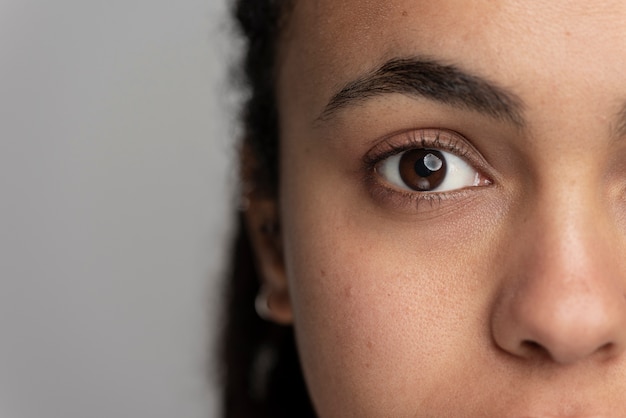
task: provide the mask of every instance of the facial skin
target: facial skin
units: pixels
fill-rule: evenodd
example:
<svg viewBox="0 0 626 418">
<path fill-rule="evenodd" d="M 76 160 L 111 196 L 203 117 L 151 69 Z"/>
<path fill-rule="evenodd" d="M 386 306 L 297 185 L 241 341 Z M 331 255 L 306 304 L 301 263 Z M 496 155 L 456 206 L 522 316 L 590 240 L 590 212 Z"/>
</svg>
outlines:
<svg viewBox="0 0 626 418">
<path fill-rule="evenodd" d="M 265 269 L 268 284 L 274 293 L 277 319 L 293 323 L 309 392 L 320 417 L 626 417 L 626 123 L 626 3 L 619 1 L 536 1 L 297 0 L 280 45 L 278 89 L 281 130 L 281 177 L 278 207 L 282 250 L 279 269 Z M 363 79 L 394 59 L 446 65 L 503 93 L 513 109 L 505 114 L 482 109 L 446 92 L 440 100 L 420 93 L 381 93 L 352 100 L 324 114 L 330 100 L 349 83 Z M 433 149 L 461 157 L 475 182 L 453 190 L 426 192 L 404 190 L 384 173 L 395 171 L 389 155 L 417 148 Z M 262 263 L 270 257 L 267 249 L 257 248 Z M 280 303 L 280 290 L 289 293 Z"/>
</svg>

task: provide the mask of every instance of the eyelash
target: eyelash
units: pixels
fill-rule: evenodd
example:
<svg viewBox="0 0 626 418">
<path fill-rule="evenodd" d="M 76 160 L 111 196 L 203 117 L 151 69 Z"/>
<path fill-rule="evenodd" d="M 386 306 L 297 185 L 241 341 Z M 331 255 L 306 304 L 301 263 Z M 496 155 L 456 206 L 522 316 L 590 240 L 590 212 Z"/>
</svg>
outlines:
<svg viewBox="0 0 626 418">
<path fill-rule="evenodd" d="M 365 168 L 365 181 L 375 198 L 399 208 L 413 207 L 415 209 L 421 208 L 424 203 L 430 203 L 430 209 L 435 209 L 446 200 L 462 198 L 468 195 L 469 188 L 438 192 L 436 191 L 430 192 L 410 191 L 400 190 L 389 185 L 381 179 L 381 175 L 377 172 L 377 167 L 388 158 L 410 150 L 424 148 L 434 149 L 449 152 L 467 161 L 485 180 L 485 186 L 493 183 L 484 173 L 485 163 L 478 152 L 458 133 L 444 129 L 430 128 L 409 131 L 392 135 L 384 139 L 364 156 L 363 161 Z"/>
</svg>

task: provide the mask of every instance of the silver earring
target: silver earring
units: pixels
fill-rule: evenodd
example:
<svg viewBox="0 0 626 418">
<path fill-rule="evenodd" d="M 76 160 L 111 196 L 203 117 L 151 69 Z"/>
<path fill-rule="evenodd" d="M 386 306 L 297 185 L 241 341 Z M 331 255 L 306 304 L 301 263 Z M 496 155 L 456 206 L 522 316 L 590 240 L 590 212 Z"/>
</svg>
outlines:
<svg viewBox="0 0 626 418">
<path fill-rule="evenodd" d="M 262 285 L 255 299 L 255 309 L 259 317 L 264 320 L 268 321 L 272 321 L 271 315 L 271 311 L 269 305 L 269 290 L 266 285 Z"/>
</svg>

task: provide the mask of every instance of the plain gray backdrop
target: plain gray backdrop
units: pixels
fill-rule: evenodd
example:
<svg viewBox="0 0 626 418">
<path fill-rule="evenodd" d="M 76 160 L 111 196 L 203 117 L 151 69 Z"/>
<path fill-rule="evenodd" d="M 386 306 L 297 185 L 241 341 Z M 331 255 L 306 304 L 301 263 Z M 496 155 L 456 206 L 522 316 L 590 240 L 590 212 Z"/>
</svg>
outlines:
<svg viewBox="0 0 626 418">
<path fill-rule="evenodd" d="M 218 277 L 223 267 L 225 237 L 232 220 L 234 184 L 234 98 L 227 79 L 228 62 L 235 56 L 226 21 L 226 0 L 0 0 L 0 418 L 63 418 L 216 417 L 215 370 L 210 365 L 212 335 L 219 322 L 217 307 L 221 299 Z"/>
</svg>

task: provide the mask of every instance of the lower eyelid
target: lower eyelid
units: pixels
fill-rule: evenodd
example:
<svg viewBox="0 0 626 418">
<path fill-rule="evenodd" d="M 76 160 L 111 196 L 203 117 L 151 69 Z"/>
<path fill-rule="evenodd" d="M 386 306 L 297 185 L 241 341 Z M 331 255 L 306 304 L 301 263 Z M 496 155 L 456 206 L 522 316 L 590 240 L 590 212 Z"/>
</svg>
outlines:
<svg viewBox="0 0 626 418">
<path fill-rule="evenodd" d="M 422 213 L 441 210 L 444 207 L 454 208 L 462 203 L 466 203 L 474 194 L 467 188 L 445 192 L 414 192 L 404 191 L 392 188 L 384 184 L 373 176 L 369 176 L 366 180 L 366 186 L 370 196 L 380 205 L 394 211 L 413 213 Z"/>
</svg>

